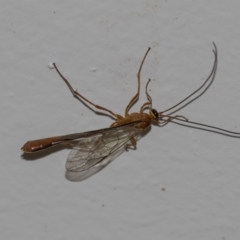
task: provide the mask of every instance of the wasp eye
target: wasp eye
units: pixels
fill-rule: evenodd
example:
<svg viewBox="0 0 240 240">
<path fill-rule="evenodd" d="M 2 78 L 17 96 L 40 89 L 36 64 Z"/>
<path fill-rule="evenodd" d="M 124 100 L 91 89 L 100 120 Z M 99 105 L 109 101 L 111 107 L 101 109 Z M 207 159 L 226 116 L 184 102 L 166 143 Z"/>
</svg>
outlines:
<svg viewBox="0 0 240 240">
<path fill-rule="evenodd" d="M 151 111 L 155 118 L 158 119 L 159 116 L 157 110 L 153 109 Z"/>
</svg>

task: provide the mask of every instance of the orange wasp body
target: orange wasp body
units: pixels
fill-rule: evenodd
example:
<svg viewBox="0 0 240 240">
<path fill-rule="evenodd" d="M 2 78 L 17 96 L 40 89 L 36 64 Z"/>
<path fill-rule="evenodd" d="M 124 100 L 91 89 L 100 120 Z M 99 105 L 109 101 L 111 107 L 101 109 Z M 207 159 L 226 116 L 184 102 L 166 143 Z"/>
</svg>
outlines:
<svg viewBox="0 0 240 240">
<path fill-rule="evenodd" d="M 68 157 L 66 165 L 66 169 L 70 171 L 84 171 L 121 151 L 126 147 L 131 146 L 136 146 L 137 142 L 141 135 L 141 133 L 151 125 L 152 121 L 161 126 L 163 126 L 170 122 L 179 122 L 189 125 L 204 127 L 232 136 L 240 136 L 240 133 L 230 131 L 220 128 L 208 125 L 190 121 L 182 115 L 176 115 L 172 116 L 172 113 L 165 113 L 176 108 L 198 92 L 209 82 L 208 88 L 210 86 L 215 74 L 217 66 L 217 49 L 214 43 L 215 50 L 213 50 L 214 56 L 215 58 L 213 67 L 210 74 L 203 84 L 195 91 L 187 97 L 172 107 L 164 111 L 160 112 L 152 108 L 152 99 L 148 92 L 149 79 L 146 85 L 146 91 L 147 101 L 141 107 L 139 113 L 129 113 L 129 110 L 138 99 L 140 90 L 140 75 L 142 67 L 150 48 L 149 47 L 142 61 L 137 75 L 138 83 L 138 89 L 136 94 L 130 101 L 125 110 L 125 117 L 115 113 L 108 109 L 93 103 L 72 88 L 72 87 L 66 78 L 59 71 L 55 63 L 53 64 L 58 73 L 68 86 L 74 96 L 87 103 L 92 105 L 97 109 L 104 111 L 112 115 L 117 120 L 108 128 L 86 132 L 53 137 L 29 141 L 22 146 L 22 150 L 27 153 L 36 152 L 54 146 L 61 144 L 73 148 Z M 149 109 L 149 113 L 144 112 L 146 108 Z M 178 110 L 174 110 L 175 113 Z"/>
</svg>

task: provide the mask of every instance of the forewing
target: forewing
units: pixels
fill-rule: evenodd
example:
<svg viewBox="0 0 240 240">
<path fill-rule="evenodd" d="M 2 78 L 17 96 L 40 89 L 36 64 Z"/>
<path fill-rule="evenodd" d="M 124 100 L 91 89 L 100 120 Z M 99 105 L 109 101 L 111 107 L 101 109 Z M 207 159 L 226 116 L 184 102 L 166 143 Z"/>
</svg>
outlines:
<svg viewBox="0 0 240 240">
<path fill-rule="evenodd" d="M 71 171 L 77 172 L 86 170 L 95 165 L 103 161 L 108 160 L 114 158 L 119 152 L 124 150 L 124 146 L 129 143 L 131 144 L 131 138 L 138 139 L 141 130 L 137 129 L 133 127 L 126 126 L 125 128 L 124 126 L 120 128 L 113 128 L 109 131 L 105 132 L 99 132 L 93 136 L 82 138 L 80 140 L 74 147 L 69 154 L 66 164 L 66 170 Z"/>
</svg>

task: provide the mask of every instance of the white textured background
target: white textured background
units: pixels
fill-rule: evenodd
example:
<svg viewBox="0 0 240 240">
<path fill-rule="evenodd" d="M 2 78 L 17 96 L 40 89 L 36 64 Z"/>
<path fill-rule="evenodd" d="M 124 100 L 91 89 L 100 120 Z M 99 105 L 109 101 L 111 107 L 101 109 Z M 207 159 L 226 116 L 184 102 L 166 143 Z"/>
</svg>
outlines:
<svg viewBox="0 0 240 240">
<path fill-rule="evenodd" d="M 202 97 L 179 112 L 192 120 L 211 124 L 240 132 L 240 78 L 240 2 L 236 0 L 183 0 L 179 1 L 135 0 L 119 1 L 115 0 L 59 1 L 2 0 L 0 11 L 0 101 L 1 117 L 0 134 L 1 138 L 0 179 L 0 239 L 72 239 L 131 239 L 226 240 L 240 238 L 240 140 L 216 134 L 170 124 L 163 128 L 154 127 L 139 143 L 136 151 L 125 152 L 101 171 L 84 181 L 73 182 L 66 179 L 64 166 L 69 150 L 51 151 L 30 162 L 23 158 L 20 147 L 28 140 L 107 127 L 111 124 L 111 118 L 96 115 L 73 97 L 54 69 L 49 69 L 48 64 L 55 61 L 62 72 L 77 89 L 92 101 L 122 114 L 129 100 L 136 92 L 138 67 L 147 47 L 152 47 L 142 71 L 142 87 L 150 77 L 154 80 L 150 85 L 154 106 L 160 111 L 172 106 L 200 86 L 211 70 L 213 62 L 212 41 L 216 42 L 219 53 L 219 61 L 217 73 L 214 83 Z M 146 99 L 143 89 L 139 102 L 132 108 L 136 112 Z"/>
</svg>

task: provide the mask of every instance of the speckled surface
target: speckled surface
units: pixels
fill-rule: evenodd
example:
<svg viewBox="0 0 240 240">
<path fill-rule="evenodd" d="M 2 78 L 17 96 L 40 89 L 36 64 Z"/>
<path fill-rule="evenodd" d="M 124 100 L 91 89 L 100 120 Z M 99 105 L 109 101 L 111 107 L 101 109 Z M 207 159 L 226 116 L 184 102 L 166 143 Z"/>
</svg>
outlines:
<svg viewBox="0 0 240 240">
<path fill-rule="evenodd" d="M 142 58 L 148 47 L 152 47 L 142 71 L 142 89 L 140 99 L 132 110 L 137 112 L 146 99 L 143 89 L 149 77 L 153 80 L 150 85 L 153 107 L 161 111 L 175 104 L 196 89 L 210 73 L 214 59 L 212 51 L 214 41 L 218 47 L 219 59 L 216 77 L 212 85 L 205 94 L 178 113 L 192 120 L 240 132 L 240 84 L 239 77 L 240 55 L 240 2 L 236 0 L 224 1 L 193 1 L 189 0 L 175 1 L 132 1 L 96 1 L 2 1 L 0 12 L 0 54 L 0 106 L 1 112 L 0 223 L 1 239 L 52 239 L 100 239 L 138 239 L 219 240 L 240 239 L 240 182 L 239 139 L 170 124 L 163 128 L 153 127 L 138 143 L 137 150 L 125 152 L 100 172 L 83 181 L 73 182 L 68 179 L 64 167 L 69 150 L 54 150 L 28 157 L 22 155 L 20 148 L 28 140 L 107 127 L 113 122 L 110 118 L 95 114 L 74 98 L 55 70 L 50 68 L 53 61 L 77 90 L 94 102 L 121 114 L 136 91 L 137 82 L 136 75 Z"/>
</svg>

